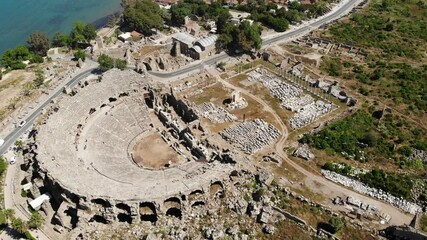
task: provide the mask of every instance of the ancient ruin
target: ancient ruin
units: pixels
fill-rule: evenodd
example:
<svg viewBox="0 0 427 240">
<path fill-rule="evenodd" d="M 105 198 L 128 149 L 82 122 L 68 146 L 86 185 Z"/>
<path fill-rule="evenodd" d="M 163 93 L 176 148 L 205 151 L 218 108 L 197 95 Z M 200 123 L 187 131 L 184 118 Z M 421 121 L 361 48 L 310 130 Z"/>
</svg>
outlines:
<svg viewBox="0 0 427 240">
<path fill-rule="evenodd" d="M 223 109 L 207 104 L 198 107 L 199 111 L 194 111 L 187 102 L 176 98 L 169 89 L 156 88 L 142 75 L 132 71 L 111 70 L 107 72 L 96 82 L 81 85 L 69 95 L 65 95 L 57 104 L 52 105 L 49 116 L 31 137 L 35 140 L 25 154 L 27 172 L 32 174 L 32 195 L 35 199 L 34 208 L 38 207 L 54 219 L 54 223 L 61 229 L 74 229 L 77 225 L 92 222 L 102 223 L 121 222 L 135 223 L 141 221 L 156 222 L 159 218 L 170 217 L 181 219 L 192 206 L 205 205 L 205 199 L 215 197 L 224 187 L 224 183 L 234 168 L 233 164 L 239 159 L 228 150 L 223 150 L 210 142 L 200 126 L 198 112 L 203 109 L 202 116 L 231 121 L 235 119 Z M 270 135 L 274 133 L 269 139 L 277 137 L 279 133 L 263 121 L 253 122 Z"/>
</svg>

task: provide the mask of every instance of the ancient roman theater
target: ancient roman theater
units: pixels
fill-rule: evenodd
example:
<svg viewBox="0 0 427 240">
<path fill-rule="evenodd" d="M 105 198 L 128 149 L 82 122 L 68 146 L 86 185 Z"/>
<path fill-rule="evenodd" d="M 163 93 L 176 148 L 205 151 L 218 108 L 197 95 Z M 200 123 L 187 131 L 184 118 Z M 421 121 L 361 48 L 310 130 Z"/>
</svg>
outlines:
<svg viewBox="0 0 427 240">
<path fill-rule="evenodd" d="M 156 221 L 159 216 L 181 217 L 185 208 L 205 204 L 206 199 L 220 195 L 224 185 L 223 180 L 227 178 L 234 168 L 230 154 L 209 142 L 200 129 L 197 115 L 182 101 L 177 99 L 168 91 L 162 93 L 152 87 L 146 78 L 133 71 L 110 70 L 94 83 L 81 84 L 77 91 L 63 97 L 58 103 L 53 105 L 48 117 L 38 128 L 33 149 L 35 157 L 29 165 L 42 181 L 43 186 L 51 196 L 51 206 L 44 206 L 51 210 L 59 224 L 71 229 L 82 219 L 105 223 L 117 221 L 135 222 L 144 221 Z"/>
</svg>

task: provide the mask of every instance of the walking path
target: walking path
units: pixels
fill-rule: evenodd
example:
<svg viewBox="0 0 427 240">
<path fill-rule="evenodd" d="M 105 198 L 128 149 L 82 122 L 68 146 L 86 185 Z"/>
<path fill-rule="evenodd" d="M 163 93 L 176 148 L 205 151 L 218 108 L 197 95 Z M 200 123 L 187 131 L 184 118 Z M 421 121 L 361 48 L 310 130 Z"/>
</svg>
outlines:
<svg viewBox="0 0 427 240">
<path fill-rule="evenodd" d="M 357 198 L 370 205 L 379 207 L 378 208 L 382 211 L 392 217 L 389 224 L 394 225 L 398 225 L 409 224 L 413 217 L 412 215 L 403 212 L 397 208 L 386 203 L 369 197 L 355 192 L 342 186 L 325 179 L 322 175 L 317 175 L 307 170 L 303 167 L 291 160 L 287 155 L 284 150 L 285 143 L 288 137 L 288 130 L 285 124 L 274 109 L 262 99 L 254 95 L 245 89 L 236 86 L 224 80 L 218 80 L 226 87 L 235 90 L 237 90 L 253 99 L 264 107 L 264 110 L 272 114 L 279 125 L 282 135 L 278 141 L 275 148 L 277 154 L 288 164 L 300 173 L 305 176 L 304 182 L 308 188 L 314 192 L 319 193 L 330 198 L 340 196 L 344 198 L 347 196 L 351 196 Z M 332 203 L 330 201 L 328 205 Z"/>
</svg>

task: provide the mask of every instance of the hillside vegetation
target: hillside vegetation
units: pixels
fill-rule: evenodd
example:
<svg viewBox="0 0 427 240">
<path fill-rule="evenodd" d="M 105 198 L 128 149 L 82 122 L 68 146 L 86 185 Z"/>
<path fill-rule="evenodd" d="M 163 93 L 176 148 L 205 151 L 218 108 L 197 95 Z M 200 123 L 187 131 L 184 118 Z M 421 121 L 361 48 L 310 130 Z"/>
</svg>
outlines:
<svg viewBox="0 0 427 240">
<path fill-rule="evenodd" d="M 324 150 L 330 155 L 340 155 L 348 159 L 353 159 L 362 162 L 372 161 L 379 162 L 383 162 L 393 160 L 399 167 L 404 168 L 408 167 L 421 170 L 426 167 L 419 161 L 410 161 L 408 157 L 412 154 L 413 149 L 423 150 L 427 150 L 426 131 L 418 128 L 409 127 L 407 122 L 402 118 L 385 112 L 382 117 L 379 116 L 382 112 L 372 110 L 372 114 L 360 109 L 359 111 L 354 114 L 339 121 L 333 123 L 326 127 L 318 133 L 304 135 L 300 141 L 318 149 Z"/>
<path fill-rule="evenodd" d="M 328 32 L 321 33 L 322 37 L 327 37 L 341 43 L 352 44 L 361 47 L 369 55 L 365 62 L 342 58 L 327 58 L 322 67 L 329 75 L 341 77 L 348 80 L 355 80 L 354 86 L 360 93 L 380 100 L 413 118 L 418 119 L 422 122 L 427 121 L 427 51 L 427 3 L 423 0 L 374 0 L 361 12 L 355 13 L 348 19 L 333 25 Z"/>
</svg>

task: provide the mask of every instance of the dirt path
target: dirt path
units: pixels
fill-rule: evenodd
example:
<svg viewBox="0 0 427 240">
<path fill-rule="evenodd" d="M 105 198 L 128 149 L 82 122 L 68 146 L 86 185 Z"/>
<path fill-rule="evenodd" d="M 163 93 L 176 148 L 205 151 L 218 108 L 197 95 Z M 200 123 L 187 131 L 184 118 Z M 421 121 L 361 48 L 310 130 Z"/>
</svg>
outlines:
<svg viewBox="0 0 427 240">
<path fill-rule="evenodd" d="M 288 130 L 282 119 L 279 116 L 265 101 L 246 90 L 236 86 L 224 80 L 218 80 L 226 87 L 237 90 L 253 99 L 263 106 L 266 111 L 272 113 L 275 119 L 280 126 L 282 135 L 276 145 L 276 152 L 290 165 L 303 175 L 305 176 L 304 182 L 307 187 L 314 192 L 319 193 L 330 199 L 337 196 L 345 197 L 350 196 L 357 198 L 370 205 L 377 206 L 379 209 L 392 217 L 389 224 L 396 225 L 409 224 L 413 217 L 413 216 L 402 212 L 401 210 L 386 203 L 366 196 L 355 192 L 342 186 L 332 182 L 319 175 L 317 175 L 307 170 L 291 160 L 284 151 L 284 145 L 288 137 Z M 325 203 L 330 206 L 332 201 L 329 201 Z"/>
</svg>

